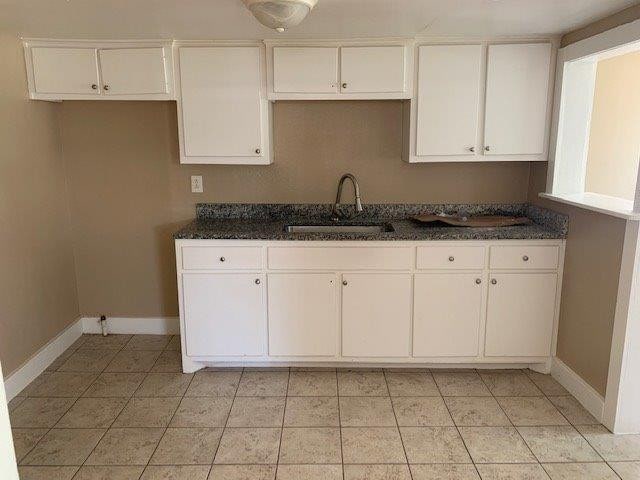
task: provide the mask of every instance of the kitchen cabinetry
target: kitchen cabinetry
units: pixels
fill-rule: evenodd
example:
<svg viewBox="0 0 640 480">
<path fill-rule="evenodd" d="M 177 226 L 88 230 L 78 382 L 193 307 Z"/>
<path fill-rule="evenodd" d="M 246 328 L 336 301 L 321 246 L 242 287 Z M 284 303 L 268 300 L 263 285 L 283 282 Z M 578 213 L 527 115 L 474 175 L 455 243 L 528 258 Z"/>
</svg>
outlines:
<svg viewBox="0 0 640 480">
<path fill-rule="evenodd" d="M 401 93 L 405 91 L 405 48 L 401 46 L 384 46 L 358 47 L 341 47 L 341 73 L 340 92 L 345 93 Z"/>
<path fill-rule="evenodd" d="M 96 50 L 91 48 L 58 48 L 36 47 L 31 50 L 31 55 L 33 71 L 33 82 L 34 86 L 32 94 L 76 94 L 99 95 L 99 81 Z"/>
<path fill-rule="evenodd" d="M 98 51 L 102 78 L 102 88 L 105 95 L 163 94 L 167 93 L 166 68 L 162 48 L 135 48 L 127 49 L 116 48 L 112 49 L 102 49 Z"/>
<path fill-rule="evenodd" d="M 273 58 L 274 92 L 281 93 L 336 93 L 338 89 L 338 47 L 273 47 Z"/>
</svg>

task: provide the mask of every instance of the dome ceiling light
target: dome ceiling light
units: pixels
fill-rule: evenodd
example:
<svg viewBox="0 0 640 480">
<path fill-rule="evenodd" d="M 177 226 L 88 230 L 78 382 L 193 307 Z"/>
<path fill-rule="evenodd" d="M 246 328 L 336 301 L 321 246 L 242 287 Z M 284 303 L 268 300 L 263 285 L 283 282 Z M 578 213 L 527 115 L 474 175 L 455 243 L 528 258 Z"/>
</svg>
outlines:
<svg viewBox="0 0 640 480">
<path fill-rule="evenodd" d="M 318 0 L 243 0 L 245 5 L 260 23 L 281 33 L 290 27 L 300 24 L 314 7 Z"/>
</svg>

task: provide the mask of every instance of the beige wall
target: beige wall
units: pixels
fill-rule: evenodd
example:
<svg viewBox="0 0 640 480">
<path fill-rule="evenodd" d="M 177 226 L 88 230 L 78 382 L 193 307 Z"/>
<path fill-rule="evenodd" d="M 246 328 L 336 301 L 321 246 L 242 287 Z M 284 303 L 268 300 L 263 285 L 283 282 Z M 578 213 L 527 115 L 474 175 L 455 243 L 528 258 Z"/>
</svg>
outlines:
<svg viewBox="0 0 640 480">
<path fill-rule="evenodd" d="M 633 52 L 599 62 L 597 68 L 593 108 L 590 131 L 585 190 L 591 192 L 634 200 L 640 153 L 640 90 L 637 86 L 640 82 L 640 52 Z"/>
<path fill-rule="evenodd" d="M 340 174 L 350 171 L 358 177 L 364 202 L 509 202 L 526 200 L 529 172 L 528 163 L 509 163 L 408 165 L 401 160 L 401 103 L 393 101 L 338 102 L 277 102 L 274 110 L 275 164 L 268 166 L 183 166 L 179 165 L 175 103 L 168 102 L 63 102 L 61 119 L 65 159 L 68 169 L 81 312 L 85 315 L 138 316 L 177 315 L 174 257 L 171 234 L 182 223 L 195 217 L 195 202 L 332 202 Z M 189 177 L 193 174 L 203 174 L 205 194 L 191 194 Z"/>
<path fill-rule="evenodd" d="M 0 359 L 6 376 L 27 360 L 40 348 L 79 316 L 68 206 L 66 199 L 66 183 L 58 124 L 59 104 L 27 101 L 26 94 L 25 70 L 22 47 L 16 37 L 0 33 L 0 85 L 0 144 L 2 148 L 0 159 L 0 295 Z"/>
</svg>

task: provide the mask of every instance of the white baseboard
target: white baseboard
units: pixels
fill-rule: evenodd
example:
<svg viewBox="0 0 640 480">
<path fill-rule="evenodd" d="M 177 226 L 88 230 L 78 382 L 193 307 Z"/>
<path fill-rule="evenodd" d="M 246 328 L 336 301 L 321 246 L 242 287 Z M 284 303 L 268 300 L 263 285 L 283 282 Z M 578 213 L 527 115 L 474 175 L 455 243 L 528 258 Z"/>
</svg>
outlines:
<svg viewBox="0 0 640 480">
<path fill-rule="evenodd" d="M 108 333 L 117 334 L 179 334 L 179 317 L 143 317 L 108 317 L 106 321 Z M 100 321 L 98 317 L 82 317 L 82 327 L 83 333 L 92 334 L 97 334 L 101 333 Z"/>
<path fill-rule="evenodd" d="M 82 319 L 78 319 L 33 355 L 28 361 L 7 377 L 4 381 L 7 400 L 11 400 L 44 371 L 48 366 L 83 334 Z"/>
<path fill-rule="evenodd" d="M 603 417 L 604 403 L 604 399 L 599 393 L 563 362 L 554 356 L 551 371 L 551 376 L 555 379 L 579 401 L 587 411 L 593 415 L 597 420 L 601 422 Z"/>
</svg>

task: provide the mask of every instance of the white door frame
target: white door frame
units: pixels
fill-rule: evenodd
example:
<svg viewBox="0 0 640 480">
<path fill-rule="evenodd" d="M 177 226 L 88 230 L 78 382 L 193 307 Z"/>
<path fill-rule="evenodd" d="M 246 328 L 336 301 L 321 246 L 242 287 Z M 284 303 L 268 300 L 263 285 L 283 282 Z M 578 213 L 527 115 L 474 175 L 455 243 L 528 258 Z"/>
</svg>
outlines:
<svg viewBox="0 0 640 480">
<path fill-rule="evenodd" d="M 3 452 L 0 456 L 0 478 L 7 480 L 19 480 L 11 429 L 7 401 L 5 391 L 1 365 L 0 363 L 0 452 Z"/>
</svg>

